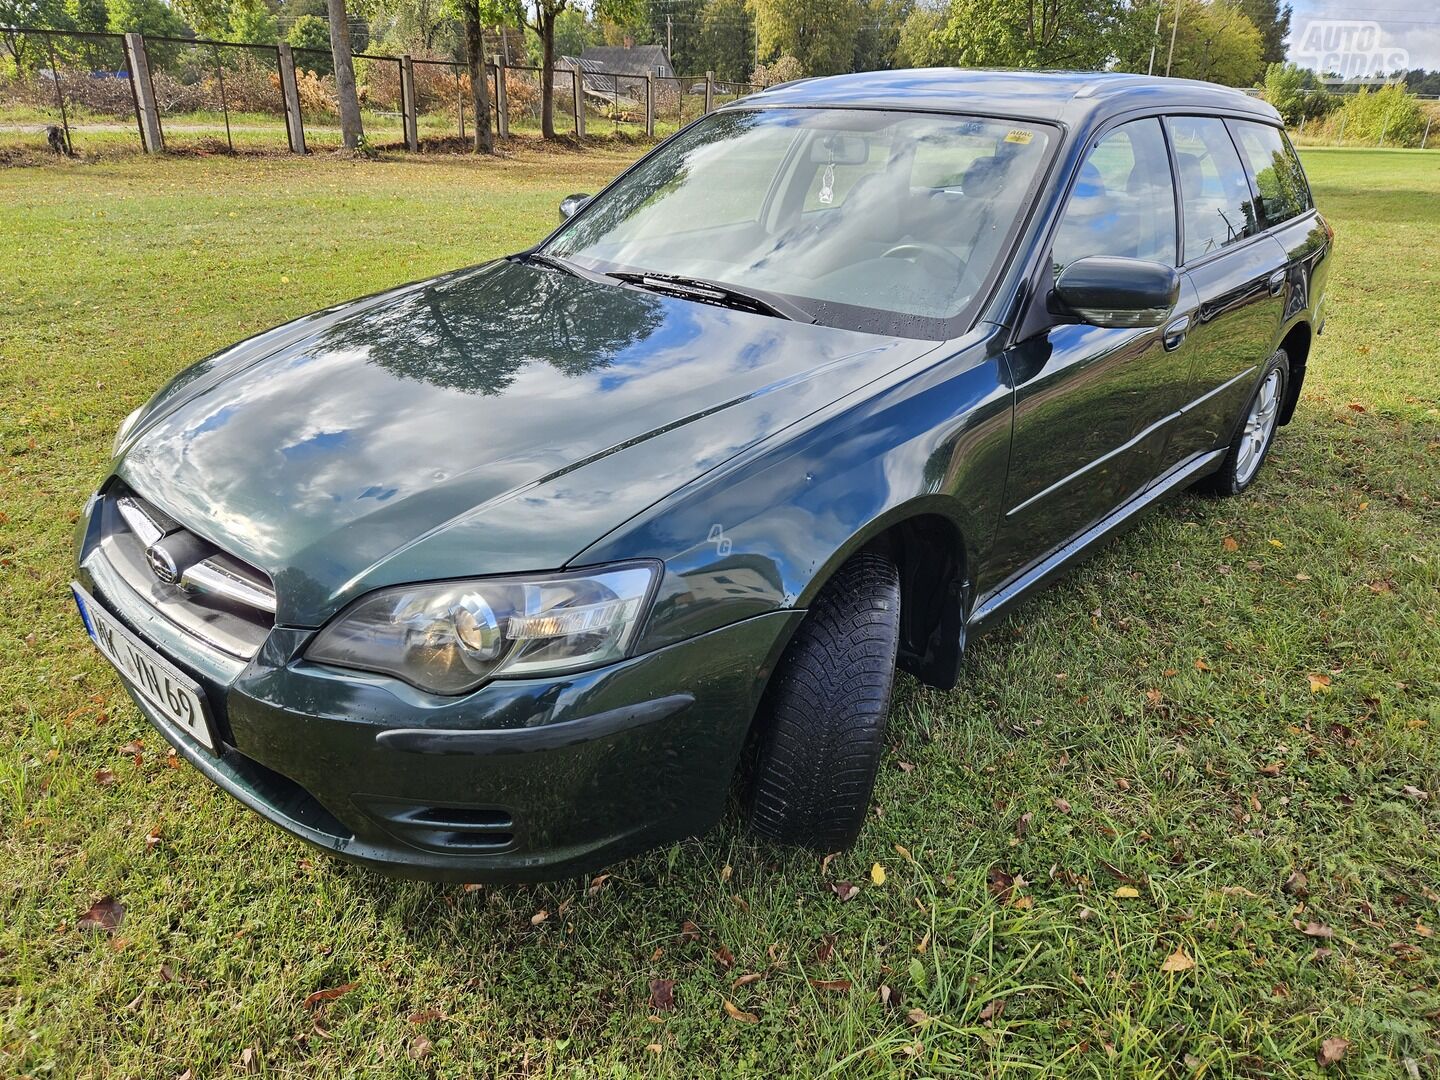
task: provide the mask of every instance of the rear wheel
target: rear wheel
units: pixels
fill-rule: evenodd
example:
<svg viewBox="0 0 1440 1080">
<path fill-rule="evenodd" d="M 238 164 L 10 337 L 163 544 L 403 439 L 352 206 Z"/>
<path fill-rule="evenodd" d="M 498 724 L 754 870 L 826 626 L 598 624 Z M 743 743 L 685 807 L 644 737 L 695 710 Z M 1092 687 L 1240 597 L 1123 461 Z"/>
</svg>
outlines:
<svg viewBox="0 0 1440 1080">
<path fill-rule="evenodd" d="M 881 555 L 864 552 L 847 562 L 821 591 L 775 670 L 759 715 L 760 735 L 752 786 L 750 826 L 764 837 L 829 852 L 845 848 L 854 842 L 864 821 L 883 749 L 899 639 L 900 579 L 894 563 Z"/>
<path fill-rule="evenodd" d="M 1265 364 L 1258 387 L 1247 408 L 1244 420 L 1231 445 L 1219 470 L 1196 485 L 1200 490 L 1217 495 L 1235 495 L 1244 490 L 1253 482 L 1269 452 L 1278 426 L 1278 418 L 1288 383 L 1289 368 L 1287 354 L 1281 348 Z"/>
</svg>

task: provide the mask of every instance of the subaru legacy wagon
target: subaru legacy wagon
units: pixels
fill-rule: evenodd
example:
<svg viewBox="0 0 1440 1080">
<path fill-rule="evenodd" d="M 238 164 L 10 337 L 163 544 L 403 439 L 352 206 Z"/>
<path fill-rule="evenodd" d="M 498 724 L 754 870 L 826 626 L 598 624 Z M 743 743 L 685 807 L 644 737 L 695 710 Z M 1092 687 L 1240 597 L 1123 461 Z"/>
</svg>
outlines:
<svg viewBox="0 0 1440 1080">
<path fill-rule="evenodd" d="M 328 309 L 254 336 L 183 371 L 122 424 L 109 470 L 78 526 L 75 597 L 86 628 L 149 721 L 202 773 L 270 821 L 339 856 L 403 875 L 476 882 L 555 878 L 706 830 L 738 787 L 758 834 L 831 852 L 856 839 L 872 792 L 896 667 L 938 688 L 956 685 L 967 640 L 1102 539 L 1171 493 L 1194 487 L 1229 496 L 1251 486 L 1297 402 L 1323 307 L 1332 238 L 1274 108 L 1210 84 L 1118 74 L 927 70 L 848 75 L 777 86 L 706 115 L 648 153 L 599 194 L 565 199 L 557 231 L 530 250 Z"/>
</svg>

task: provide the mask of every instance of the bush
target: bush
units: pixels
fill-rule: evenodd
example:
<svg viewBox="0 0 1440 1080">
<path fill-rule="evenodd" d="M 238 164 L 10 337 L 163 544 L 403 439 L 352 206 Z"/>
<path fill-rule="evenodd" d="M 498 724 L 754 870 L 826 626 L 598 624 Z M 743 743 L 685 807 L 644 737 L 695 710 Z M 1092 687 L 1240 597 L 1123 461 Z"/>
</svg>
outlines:
<svg viewBox="0 0 1440 1080">
<path fill-rule="evenodd" d="M 1403 147 L 1418 146 L 1426 126 L 1426 115 L 1418 98 L 1407 92 L 1402 84 L 1390 84 L 1372 93 L 1366 88 L 1347 98 L 1336 113 L 1331 125 L 1337 138 L 1342 130 L 1344 139 L 1370 145 L 1384 144 Z"/>
<path fill-rule="evenodd" d="M 305 14 L 298 17 L 285 38 L 293 49 L 314 51 L 302 53 L 300 59 L 304 66 L 322 76 L 333 74 L 333 61 L 328 22 L 316 15 Z"/>
<path fill-rule="evenodd" d="M 1338 104 L 1335 95 L 1330 94 L 1311 70 L 1289 63 L 1269 65 L 1264 78 L 1264 98 L 1280 112 L 1286 124 L 1292 126 L 1327 115 Z"/>
<path fill-rule="evenodd" d="M 800 60 L 788 55 L 780 57 L 769 64 L 762 64 L 755 67 L 751 80 L 757 87 L 764 87 L 801 78 L 806 74 Z"/>
</svg>

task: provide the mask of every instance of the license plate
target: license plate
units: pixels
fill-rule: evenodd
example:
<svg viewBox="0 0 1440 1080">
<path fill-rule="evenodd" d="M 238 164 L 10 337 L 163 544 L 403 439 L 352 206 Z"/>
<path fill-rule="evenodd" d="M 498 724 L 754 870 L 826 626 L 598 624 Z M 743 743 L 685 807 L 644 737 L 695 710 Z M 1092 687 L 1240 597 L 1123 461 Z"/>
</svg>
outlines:
<svg viewBox="0 0 1440 1080">
<path fill-rule="evenodd" d="M 87 631 L 99 650 L 115 667 L 127 685 L 169 721 L 213 753 L 215 746 L 203 692 L 199 686 L 115 620 L 78 585 L 72 585 L 72 591 Z"/>
</svg>

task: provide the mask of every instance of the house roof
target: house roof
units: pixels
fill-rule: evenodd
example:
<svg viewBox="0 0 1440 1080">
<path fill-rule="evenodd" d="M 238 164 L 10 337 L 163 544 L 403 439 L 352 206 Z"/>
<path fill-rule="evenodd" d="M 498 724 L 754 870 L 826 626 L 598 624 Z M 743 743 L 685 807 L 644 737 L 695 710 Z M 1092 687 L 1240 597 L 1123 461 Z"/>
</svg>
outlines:
<svg viewBox="0 0 1440 1080">
<path fill-rule="evenodd" d="M 664 47 L 657 45 L 618 46 L 593 46 L 585 48 L 580 58 L 587 70 L 643 76 L 653 74 L 663 77 L 673 77 L 675 73 Z"/>
</svg>

